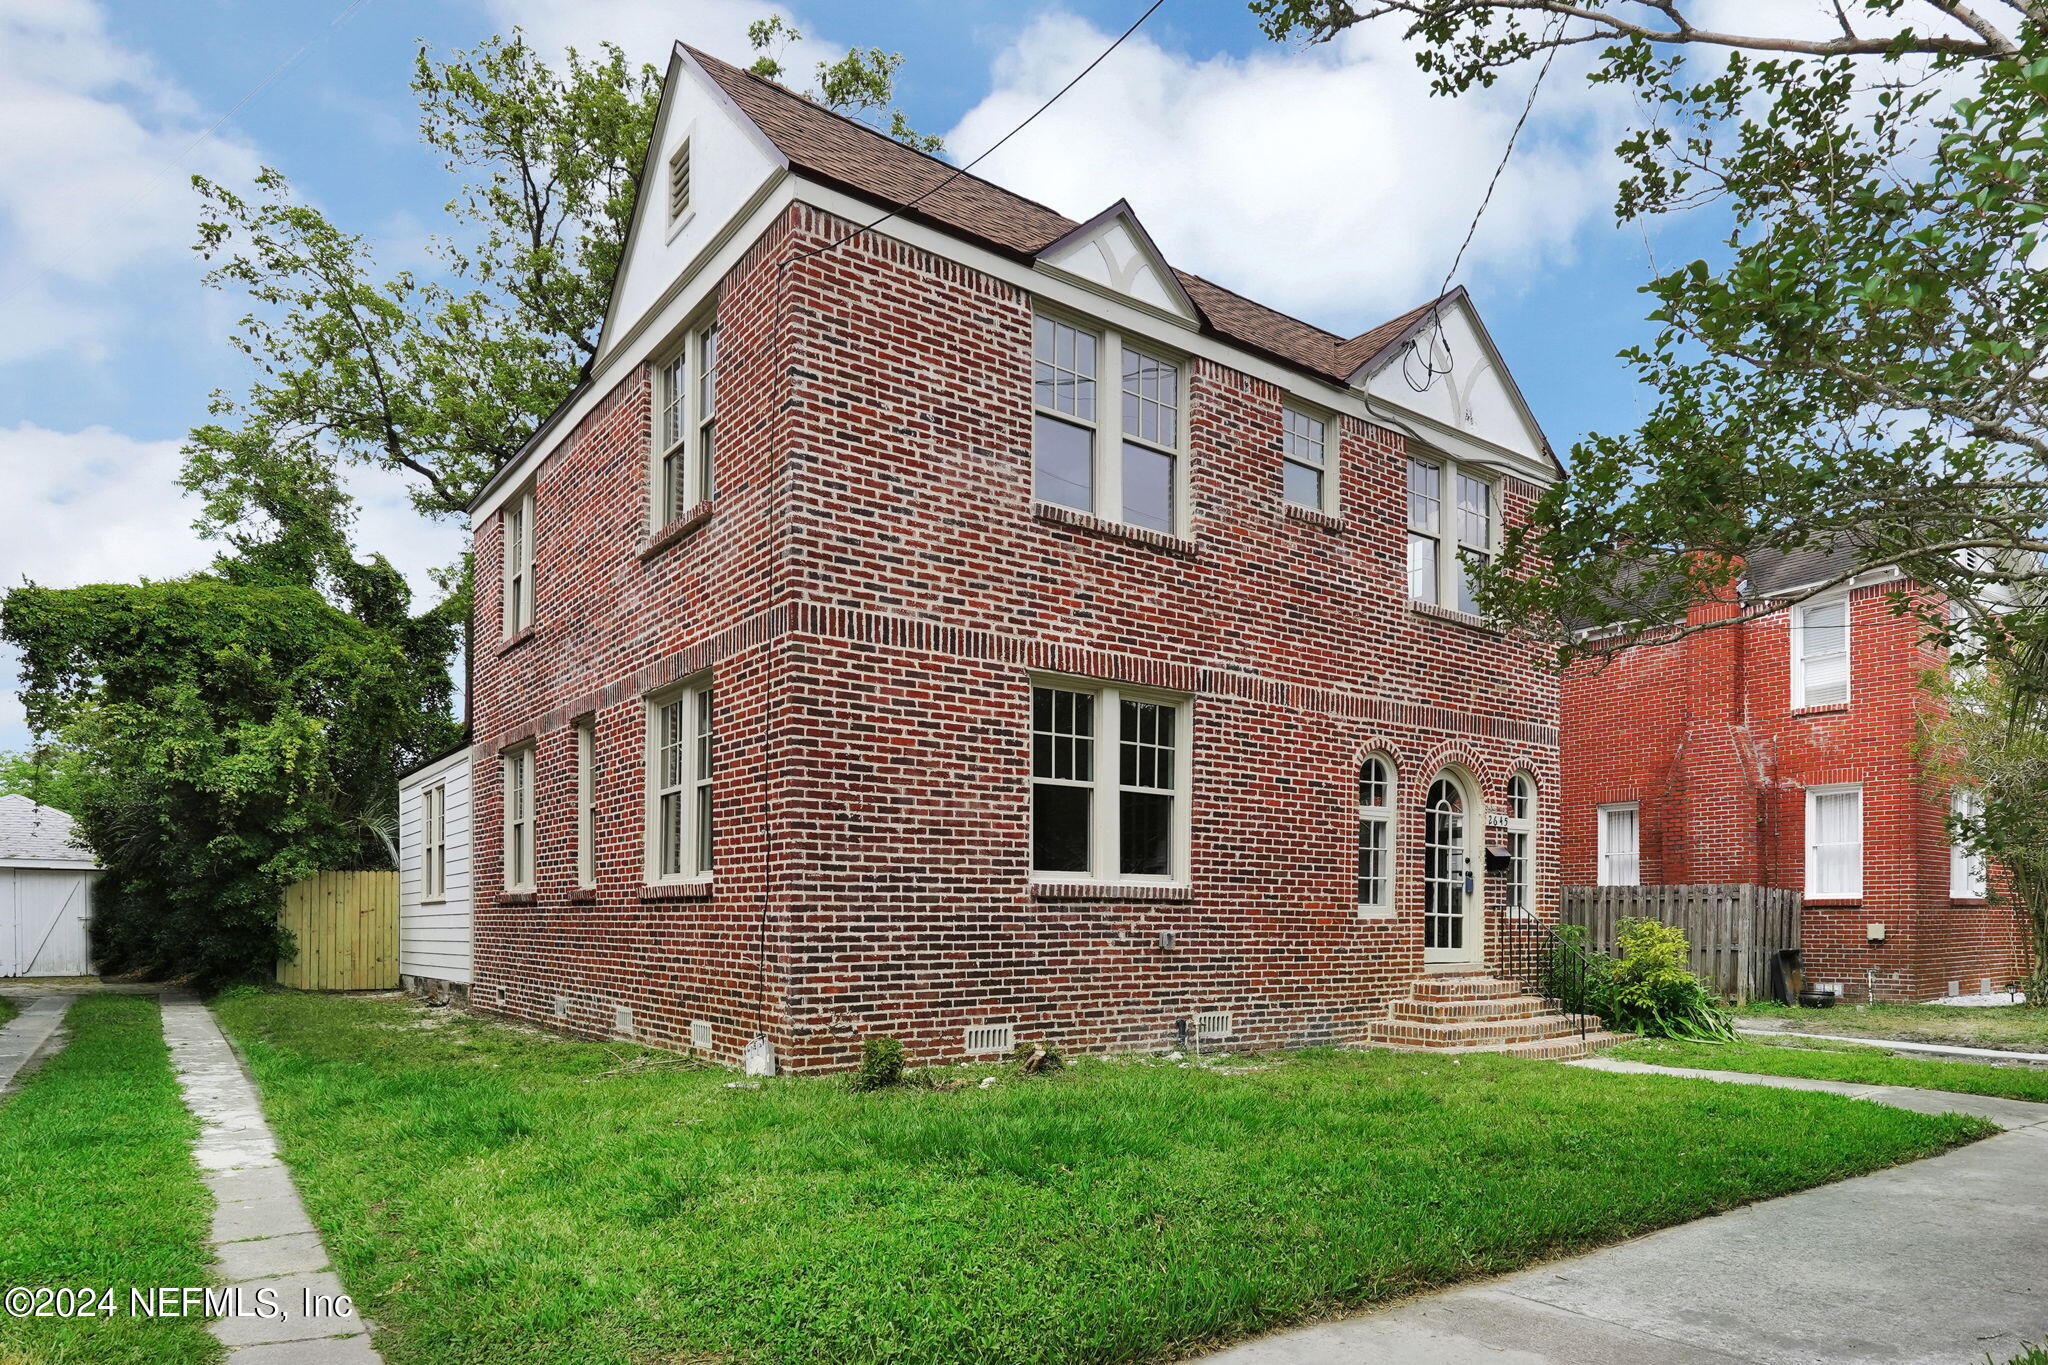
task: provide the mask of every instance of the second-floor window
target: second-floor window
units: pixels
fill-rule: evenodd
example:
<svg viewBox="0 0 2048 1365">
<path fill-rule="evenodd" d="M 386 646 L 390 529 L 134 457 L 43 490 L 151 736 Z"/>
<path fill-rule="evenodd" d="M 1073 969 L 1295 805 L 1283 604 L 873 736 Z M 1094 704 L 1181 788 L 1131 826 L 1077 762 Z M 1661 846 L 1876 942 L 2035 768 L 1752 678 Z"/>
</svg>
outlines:
<svg viewBox="0 0 2048 1365">
<path fill-rule="evenodd" d="M 529 490 L 508 500 L 501 512 L 503 574 L 501 603 L 502 633 L 508 637 L 517 635 L 533 625 L 533 587 L 534 553 L 533 536 L 534 496 Z"/>
<path fill-rule="evenodd" d="M 656 466 L 656 521 L 662 526 L 674 521 L 699 503 L 711 499 L 716 493 L 716 441 L 719 344 L 718 325 L 714 322 L 691 332 L 680 349 L 657 367 Z"/>
<path fill-rule="evenodd" d="M 1791 628 L 1792 704 L 1794 708 L 1846 704 L 1850 697 L 1850 629 L 1848 599 L 1837 598 L 1827 601 L 1807 603 L 1795 608 Z"/>
<path fill-rule="evenodd" d="M 1474 591 L 1477 575 L 1492 559 L 1496 531 L 1495 486 L 1443 459 L 1414 457 L 1409 462 L 1408 495 L 1408 595 L 1412 601 L 1451 606 L 1471 614 L 1479 613 Z"/>
<path fill-rule="evenodd" d="M 1034 401 L 1033 496 L 1037 501 L 1168 534 L 1178 534 L 1181 523 L 1184 388 L 1180 364 L 1108 331 L 1099 332 L 1040 315 L 1034 322 Z M 1114 363 L 1117 383 L 1107 390 L 1100 381 L 1103 360 Z"/>
<path fill-rule="evenodd" d="M 1328 429 L 1325 420 L 1289 407 L 1283 410 L 1283 495 L 1287 503 L 1310 510 L 1333 512 L 1335 508 L 1328 459 Z"/>
<path fill-rule="evenodd" d="M 1597 883 L 1603 886 L 1634 886 L 1640 884 L 1639 833 L 1639 807 L 1634 803 L 1600 806 L 1597 811 Z"/>
</svg>

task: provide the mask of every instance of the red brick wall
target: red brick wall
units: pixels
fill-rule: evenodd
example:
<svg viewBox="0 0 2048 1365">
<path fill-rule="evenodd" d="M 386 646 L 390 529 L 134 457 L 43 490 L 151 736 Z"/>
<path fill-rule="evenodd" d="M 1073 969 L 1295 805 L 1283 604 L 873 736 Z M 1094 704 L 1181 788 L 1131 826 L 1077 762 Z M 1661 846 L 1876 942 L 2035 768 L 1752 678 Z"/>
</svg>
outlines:
<svg viewBox="0 0 2048 1365">
<path fill-rule="evenodd" d="M 538 475 L 536 631 L 506 652 L 479 648 L 473 714 L 483 750 L 541 735 L 541 884 L 532 904 L 498 904 L 498 783 L 478 782 L 477 1004 L 543 1023 L 607 1033 L 618 1002 L 656 1042 L 685 1038 L 689 1019 L 711 1019 L 724 1058 L 758 1030 L 774 1038 L 786 1066 L 841 1065 L 868 1033 L 896 1033 L 923 1059 L 958 1055 L 968 1022 L 1015 1022 L 1018 1036 L 1082 1049 L 1167 1046 L 1192 1010 L 1231 1009 L 1241 1044 L 1352 1040 L 1420 968 L 1420 799 L 1430 777 L 1448 762 L 1470 768 L 1496 811 L 1517 764 L 1540 789 L 1539 905 L 1553 900 L 1556 685 L 1525 650 L 1473 625 L 1412 610 L 1405 601 L 1405 450 L 1395 433 L 1341 421 L 1341 518 L 1289 514 L 1280 500 L 1280 392 L 1208 360 L 1188 362 L 1194 532 L 1185 542 L 1035 514 L 1030 495 L 1030 300 L 1009 285 L 897 244 L 866 238 L 776 272 L 785 249 L 837 238 L 846 226 L 799 207 L 724 284 L 720 499 L 699 530 L 644 556 L 647 388 L 637 376 L 563 441 Z M 1192 888 L 1047 894 L 1028 880 L 1029 678 L 1032 669 L 1164 687 L 1192 696 Z M 683 904 L 642 900 L 642 694 L 708 667 L 717 687 L 719 848 L 715 890 Z M 1363 920 L 1352 905 L 1356 763 L 1369 747 L 1385 747 L 1401 769 L 1396 919 Z M 571 904 L 569 723 L 594 709 L 601 766 L 601 874 L 595 904 Z M 496 524 L 477 535 L 478 581 L 495 582 Z M 1536 490 L 1507 480 L 1510 514 L 1522 513 Z M 494 600 L 479 604 L 479 639 L 495 638 Z"/>
<path fill-rule="evenodd" d="M 1805 880 L 1805 791 L 1809 786 L 1860 782 L 1864 791 L 1864 895 L 1858 900 L 1806 901 L 1802 921 L 1802 960 L 1811 981 L 1840 984 L 1853 996 L 1919 1000 L 1947 992 L 1951 981 L 1972 992 L 1988 977 L 2001 989 L 2021 970 L 2022 942 L 2015 916 L 1980 902 L 1951 900 L 1946 789 L 1927 778 L 1913 748 L 1928 695 L 1921 680 L 1943 661 L 1915 615 L 1894 613 L 1886 584 L 1851 591 L 1851 696 L 1846 706 L 1795 711 L 1790 704 L 1789 612 L 1628 650 L 1610 664 L 1575 664 L 1562 685 L 1562 881 L 1569 886 L 1596 881 L 1598 805 L 1639 802 L 1643 884 L 1733 881 L 1803 889 Z M 1883 944 L 1868 943 L 1870 923 L 1887 926 Z M 1695 621 L 1728 608 L 1707 607 Z"/>
</svg>

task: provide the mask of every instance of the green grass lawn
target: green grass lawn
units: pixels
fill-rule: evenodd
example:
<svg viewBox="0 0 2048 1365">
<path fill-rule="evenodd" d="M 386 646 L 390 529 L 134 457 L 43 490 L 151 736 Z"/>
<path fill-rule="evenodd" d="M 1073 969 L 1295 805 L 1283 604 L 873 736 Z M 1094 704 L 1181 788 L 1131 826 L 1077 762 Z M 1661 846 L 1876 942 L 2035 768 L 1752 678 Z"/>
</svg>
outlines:
<svg viewBox="0 0 2048 1365">
<path fill-rule="evenodd" d="M 1900 1057 L 1877 1047 L 1803 1039 L 1764 1040 L 1745 1035 L 1742 1042 L 1723 1045 L 1640 1038 L 1607 1050 L 1606 1055 L 1626 1060 L 1727 1071 L 1793 1076 L 1869 1084 L 1894 1085 L 2048 1102 L 2048 1068 Z"/>
<path fill-rule="evenodd" d="M 1970 1007 L 1896 1004 L 1840 1005 L 1826 1009 L 1810 1009 L 1759 1003 L 1737 1009 L 1738 1022 L 1754 1022 L 1807 1032 L 1863 1036 L 2019 1050 L 2048 1052 L 2048 1009 L 2029 1006 Z"/>
<path fill-rule="evenodd" d="M 121 1313 L 111 1318 L 71 1320 L 0 1317 L 0 1360 L 16 1357 L 36 1365 L 151 1365 L 215 1360 L 220 1351 L 200 1320 L 145 1320 L 127 1316 L 129 1288 L 202 1286 L 209 1282 L 209 1258 L 203 1247 L 212 1204 L 188 1153 L 197 1125 L 183 1106 L 169 1063 L 155 1000 L 143 996 L 86 996 L 72 1005 L 66 1021 L 73 1040 L 0 1102 L 0 1286 L 114 1289 Z"/>
<path fill-rule="evenodd" d="M 1160 1062 L 1085 1062 L 1054 1076 L 855 1096 L 840 1077 L 741 1083 L 728 1071 L 659 1063 L 633 1047 L 574 1042 L 390 1001 L 247 993 L 217 1001 L 218 1015 L 246 1052 L 310 1210 L 391 1365 L 462 1362 L 1135 1362 L 1553 1256 L 1944 1149 L 1991 1131 L 1972 1119 L 1928 1117 L 1821 1096 L 1623 1076 L 1495 1057 L 1451 1060 L 1390 1052 L 1300 1054 L 1212 1068 Z"/>
<path fill-rule="evenodd" d="M 0 1025 L 3 1025 L 18 1015 L 19 1009 L 14 1001 L 4 996 L 0 996 Z"/>
</svg>

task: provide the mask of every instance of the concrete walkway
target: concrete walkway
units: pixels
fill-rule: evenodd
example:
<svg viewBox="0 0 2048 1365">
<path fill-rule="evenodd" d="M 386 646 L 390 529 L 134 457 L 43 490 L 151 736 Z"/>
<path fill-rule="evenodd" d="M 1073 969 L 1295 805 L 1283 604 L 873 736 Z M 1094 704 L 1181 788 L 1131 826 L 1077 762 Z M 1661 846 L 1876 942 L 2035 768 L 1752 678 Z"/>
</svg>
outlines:
<svg viewBox="0 0 2048 1365">
<path fill-rule="evenodd" d="M 209 1011 L 199 1000 L 185 993 L 166 993 L 162 1002 L 164 1032 L 187 1104 L 203 1125 L 193 1155 L 217 1204 L 209 1240 L 224 1284 L 242 1290 L 243 1314 L 214 1321 L 209 1329 L 228 1349 L 228 1365 L 380 1365 L 381 1359 L 370 1343 L 369 1326 L 350 1306 L 320 1237 L 304 1211 L 288 1169 L 282 1163 L 253 1086 Z M 258 1312 L 264 1290 L 269 1291 L 278 1313 Z"/>
<path fill-rule="evenodd" d="M 1891 1087 L 1655 1067 L 1600 1058 L 1576 1064 L 1605 1071 L 1666 1074 L 1843 1094 L 1925 1112 L 1962 1112 L 1986 1117 L 2008 1131 L 1951 1153 L 1747 1207 L 1482 1284 L 1437 1293 L 1381 1312 L 1270 1336 L 1206 1358 L 1205 1365 L 1632 1365 L 1983 1365 L 1987 1355 L 2001 1363 L 2048 1331 L 2048 1105 Z"/>
<path fill-rule="evenodd" d="M 75 996 L 68 994 L 35 995 L 30 1003 L 25 1004 L 18 1015 L 0 1028 L 0 1093 L 5 1093 L 23 1068 L 54 1036 Z M 24 998 L 16 996 L 17 1004 Z"/>
<path fill-rule="evenodd" d="M 1787 1037 L 1854 1044 L 1933 1058 L 1966 1060 L 1998 1064 L 2039 1066 L 2048 1065 L 2048 1053 L 1989 1048 L 1958 1044 L 1940 1044 L 1878 1037 L 1804 1032 L 1787 1029 L 1738 1025 L 1736 1031 L 1740 1034 L 1764 1037 Z"/>
</svg>

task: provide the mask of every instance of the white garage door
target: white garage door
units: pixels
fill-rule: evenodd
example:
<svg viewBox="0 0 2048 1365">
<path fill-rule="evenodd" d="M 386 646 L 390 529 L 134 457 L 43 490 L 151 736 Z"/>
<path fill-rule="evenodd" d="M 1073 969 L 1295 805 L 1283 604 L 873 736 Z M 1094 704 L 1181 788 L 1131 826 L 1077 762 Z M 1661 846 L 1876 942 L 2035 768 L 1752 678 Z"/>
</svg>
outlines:
<svg viewBox="0 0 2048 1365">
<path fill-rule="evenodd" d="M 73 976 L 89 974 L 88 920 L 94 872 L 65 869 L 0 868 L 0 977 Z"/>
</svg>

